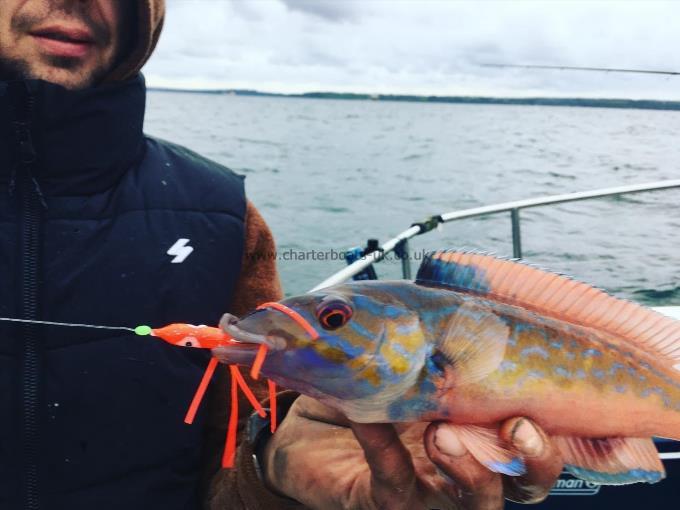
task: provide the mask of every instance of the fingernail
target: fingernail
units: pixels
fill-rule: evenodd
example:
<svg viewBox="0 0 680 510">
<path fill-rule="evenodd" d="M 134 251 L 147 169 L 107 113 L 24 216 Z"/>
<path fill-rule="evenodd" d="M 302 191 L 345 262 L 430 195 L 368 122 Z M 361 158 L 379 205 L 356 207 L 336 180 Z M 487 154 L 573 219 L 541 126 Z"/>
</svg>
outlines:
<svg viewBox="0 0 680 510">
<path fill-rule="evenodd" d="M 543 451 L 544 445 L 543 438 L 534 425 L 528 419 L 521 419 L 516 425 L 512 434 L 512 441 L 515 447 L 523 454 L 530 457 L 535 457 L 540 456 Z"/>
<path fill-rule="evenodd" d="M 461 441 L 453 428 L 445 424 L 443 424 L 438 426 L 435 432 L 434 443 L 438 450 L 445 455 L 453 457 L 460 457 L 465 455 L 468 451 Z"/>
</svg>

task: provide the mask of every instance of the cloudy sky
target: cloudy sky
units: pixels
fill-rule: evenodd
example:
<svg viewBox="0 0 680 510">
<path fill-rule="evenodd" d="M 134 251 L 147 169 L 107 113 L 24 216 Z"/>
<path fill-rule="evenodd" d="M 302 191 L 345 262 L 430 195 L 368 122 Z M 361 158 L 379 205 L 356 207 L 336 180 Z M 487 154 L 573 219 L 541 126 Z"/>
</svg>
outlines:
<svg viewBox="0 0 680 510">
<path fill-rule="evenodd" d="M 279 92 L 337 91 L 447 95 L 560 96 L 680 99 L 680 77 L 493 68 L 483 67 L 483 63 L 546 64 L 680 71 L 680 2 L 628 1 L 536 1 L 376 0 L 169 0 L 165 30 L 158 49 L 145 70 L 150 85 L 189 88 L 242 88 Z"/>
</svg>

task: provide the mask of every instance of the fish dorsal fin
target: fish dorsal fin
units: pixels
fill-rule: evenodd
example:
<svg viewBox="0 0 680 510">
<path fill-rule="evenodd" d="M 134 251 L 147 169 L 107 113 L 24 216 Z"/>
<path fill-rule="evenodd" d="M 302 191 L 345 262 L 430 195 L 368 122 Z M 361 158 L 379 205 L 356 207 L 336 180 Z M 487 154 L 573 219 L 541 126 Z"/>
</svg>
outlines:
<svg viewBox="0 0 680 510">
<path fill-rule="evenodd" d="M 616 298 L 601 290 L 559 274 L 548 272 L 521 262 L 498 258 L 487 254 L 451 251 L 436 251 L 426 255 L 419 269 L 416 279 L 418 284 L 445 288 L 475 294 L 508 304 L 523 307 L 546 316 L 598 330 L 628 341 L 653 355 L 657 359 L 665 359 L 669 367 L 680 372 L 680 322 L 632 302 Z"/>
</svg>

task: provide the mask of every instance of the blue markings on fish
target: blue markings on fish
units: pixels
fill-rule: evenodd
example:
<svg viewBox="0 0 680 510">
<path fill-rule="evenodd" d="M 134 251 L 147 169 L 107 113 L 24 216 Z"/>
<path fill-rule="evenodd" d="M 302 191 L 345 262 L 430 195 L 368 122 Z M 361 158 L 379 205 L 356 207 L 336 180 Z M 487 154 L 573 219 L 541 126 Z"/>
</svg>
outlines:
<svg viewBox="0 0 680 510">
<path fill-rule="evenodd" d="M 443 260 L 430 259 L 420 267 L 417 279 L 422 284 L 426 284 L 430 283 L 440 286 L 444 285 L 456 289 L 461 289 L 472 290 L 482 293 L 488 293 L 491 289 L 486 275 L 486 271 L 474 265 L 466 265 L 462 264 L 452 265 Z"/>
<path fill-rule="evenodd" d="M 550 346 L 555 349 L 560 350 L 563 348 L 564 344 L 564 342 L 560 340 L 551 340 L 550 342 Z"/>
<path fill-rule="evenodd" d="M 596 378 L 600 380 L 602 380 L 605 378 L 605 374 L 604 370 L 598 369 L 592 369 L 591 372 L 592 375 Z"/>
<path fill-rule="evenodd" d="M 590 348 L 583 351 L 583 356 L 584 358 L 593 357 L 600 357 L 602 356 L 602 352 L 598 350 L 593 348 Z"/>
<path fill-rule="evenodd" d="M 630 483 L 633 481 L 637 482 L 658 483 L 663 477 L 663 473 L 656 471 L 650 471 L 639 469 L 629 470 L 617 473 L 608 473 L 596 471 L 566 464 L 565 469 L 575 476 L 583 479 L 591 480 L 596 483 L 611 485 L 620 485 Z"/>
<path fill-rule="evenodd" d="M 436 392 L 437 388 L 429 379 L 423 379 L 419 386 L 419 390 L 417 394 L 393 401 L 388 407 L 387 411 L 389 419 L 396 422 L 403 421 L 411 416 L 437 410 L 437 406 L 433 399 L 429 397 Z"/>
<path fill-rule="evenodd" d="M 617 376 L 616 375 L 618 371 L 622 371 L 626 368 L 625 367 L 624 365 L 618 362 L 614 362 L 610 368 L 609 371 L 609 375 L 613 376 Z"/>
<path fill-rule="evenodd" d="M 507 360 L 503 360 L 499 366 L 499 370 L 502 372 L 511 372 L 517 370 L 518 366 L 517 363 Z"/>
<path fill-rule="evenodd" d="M 571 373 L 571 372 L 564 367 L 562 366 L 557 366 L 554 368 L 554 372 L 558 375 L 566 378 L 570 378 L 572 374 Z"/>
<path fill-rule="evenodd" d="M 524 348 L 519 355 L 524 358 L 533 355 L 539 356 L 545 360 L 549 360 L 550 356 L 549 352 L 544 348 L 540 346 L 532 346 Z"/>
<path fill-rule="evenodd" d="M 509 476 L 519 476 L 526 473 L 526 466 L 522 458 L 518 457 L 514 457 L 511 461 L 507 462 L 493 461 L 495 462 L 487 462 L 486 465 L 491 471 L 503 474 Z"/>
</svg>

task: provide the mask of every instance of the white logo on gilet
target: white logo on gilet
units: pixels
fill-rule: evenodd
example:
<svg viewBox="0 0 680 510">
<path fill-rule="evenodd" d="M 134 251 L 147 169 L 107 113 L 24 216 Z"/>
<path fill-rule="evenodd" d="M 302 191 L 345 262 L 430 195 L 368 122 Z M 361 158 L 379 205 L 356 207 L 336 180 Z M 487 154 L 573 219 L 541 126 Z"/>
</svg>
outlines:
<svg viewBox="0 0 680 510">
<path fill-rule="evenodd" d="M 189 239 L 179 238 L 167 252 L 168 255 L 175 256 L 171 262 L 172 263 L 182 263 L 193 251 L 195 249 L 187 244 L 191 241 Z"/>
</svg>

